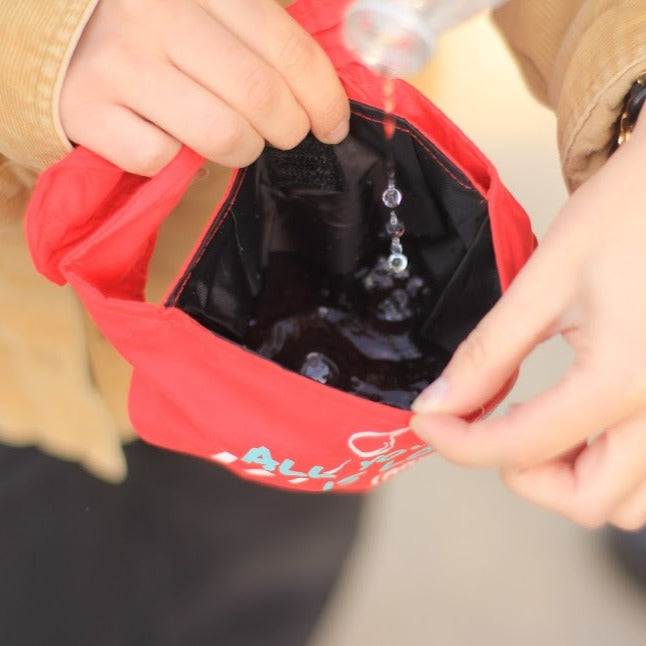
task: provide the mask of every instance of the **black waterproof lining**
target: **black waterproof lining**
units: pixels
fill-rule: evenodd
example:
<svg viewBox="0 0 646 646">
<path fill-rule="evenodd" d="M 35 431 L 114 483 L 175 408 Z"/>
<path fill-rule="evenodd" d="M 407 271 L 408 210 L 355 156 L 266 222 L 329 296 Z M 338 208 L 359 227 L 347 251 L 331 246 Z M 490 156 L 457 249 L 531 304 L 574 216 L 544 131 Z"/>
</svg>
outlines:
<svg viewBox="0 0 646 646">
<path fill-rule="evenodd" d="M 406 275 L 394 278 L 379 268 L 380 259 L 388 255 L 389 241 L 383 230 L 389 214 L 380 199 L 387 182 L 384 161 L 383 113 L 354 103 L 350 137 L 336 147 L 326 146 L 309 137 L 293 151 L 268 150 L 241 175 L 186 272 L 166 305 L 179 307 L 210 330 L 306 376 L 366 398 L 406 408 L 424 385 L 438 375 L 460 342 L 500 297 L 501 291 L 494 254 L 486 202 L 459 169 L 403 120 L 398 120 L 393 145 L 397 182 L 404 198 L 397 212 L 407 229 L 401 241 L 411 264 Z"/>
</svg>

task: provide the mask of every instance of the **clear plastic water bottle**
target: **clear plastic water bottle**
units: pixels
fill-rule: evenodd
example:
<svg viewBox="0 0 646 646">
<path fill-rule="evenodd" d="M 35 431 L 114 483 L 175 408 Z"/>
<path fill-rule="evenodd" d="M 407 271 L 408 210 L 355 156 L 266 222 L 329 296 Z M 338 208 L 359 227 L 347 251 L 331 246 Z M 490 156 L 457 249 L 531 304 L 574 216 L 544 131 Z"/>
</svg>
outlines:
<svg viewBox="0 0 646 646">
<path fill-rule="evenodd" d="M 384 75 L 402 77 L 414 75 L 421 70 L 434 53 L 437 38 L 442 33 L 481 10 L 501 4 L 506 0 L 358 0 L 349 7 L 344 20 L 344 40 L 346 45 L 363 63 Z"/>
</svg>

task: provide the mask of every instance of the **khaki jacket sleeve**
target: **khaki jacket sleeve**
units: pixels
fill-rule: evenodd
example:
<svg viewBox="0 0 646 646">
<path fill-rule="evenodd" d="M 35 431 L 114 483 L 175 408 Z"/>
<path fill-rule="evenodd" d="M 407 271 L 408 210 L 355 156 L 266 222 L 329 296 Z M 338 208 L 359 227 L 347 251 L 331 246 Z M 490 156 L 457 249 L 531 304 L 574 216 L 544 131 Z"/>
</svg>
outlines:
<svg viewBox="0 0 646 646">
<path fill-rule="evenodd" d="M 31 168 L 41 169 L 63 157 L 70 149 L 59 119 L 58 103 L 62 81 L 72 54 L 84 27 L 99 0 L 0 0 L 0 155 Z"/>
<path fill-rule="evenodd" d="M 35 445 L 55 457 L 81 462 L 89 471 L 104 479 L 117 482 L 125 477 L 126 465 L 121 446 L 121 436 L 105 394 L 99 391 L 90 371 L 87 348 L 89 337 L 85 331 L 82 311 L 71 288 L 55 286 L 36 272 L 31 261 L 24 234 L 23 212 L 36 175 L 13 162 L 0 160 L 0 292 L 2 299 L 0 310 L 0 442 L 17 446 Z M 120 384 L 110 384 L 113 390 Z"/>
<path fill-rule="evenodd" d="M 558 122 L 558 140 L 564 174 L 568 187 L 573 191 L 605 162 L 611 142 L 614 124 L 619 114 L 623 100 L 633 82 L 646 67 L 646 6 L 642 0 L 511 0 L 494 12 L 495 19 L 516 57 L 528 83 L 538 98 L 556 111 Z"/>
<path fill-rule="evenodd" d="M 64 134 L 58 116 L 58 98 L 63 77 L 82 30 L 98 0 L 0 0 L 0 291 L 3 301 L 0 311 L 0 441 L 17 446 L 34 445 L 57 457 L 79 462 L 96 475 L 110 481 L 121 481 L 126 475 L 126 465 L 121 446 L 122 435 L 129 425 L 124 411 L 128 369 L 110 348 L 99 354 L 112 379 L 103 391 L 91 371 L 88 349 L 102 344 L 96 333 L 86 327 L 83 313 L 71 289 L 57 287 L 36 273 L 31 261 L 24 236 L 23 213 L 38 170 L 64 156 L 71 147 Z M 119 392 L 122 396 L 118 403 L 105 395 Z"/>
</svg>

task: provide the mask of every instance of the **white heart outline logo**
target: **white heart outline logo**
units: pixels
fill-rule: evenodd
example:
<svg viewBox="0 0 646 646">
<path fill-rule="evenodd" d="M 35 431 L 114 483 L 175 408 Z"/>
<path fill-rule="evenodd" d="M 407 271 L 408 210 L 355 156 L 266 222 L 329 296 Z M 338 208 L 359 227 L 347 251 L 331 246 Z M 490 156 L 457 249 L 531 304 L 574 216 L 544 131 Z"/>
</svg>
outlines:
<svg viewBox="0 0 646 646">
<path fill-rule="evenodd" d="M 361 431 L 354 434 L 349 438 L 348 443 L 349 448 L 358 456 L 362 458 L 370 458 L 382 455 L 392 450 L 395 446 L 397 437 L 412 430 L 408 427 L 407 427 L 388 432 L 366 431 Z M 381 446 L 370 451 L 363 451 L 356 445 L 357 441 L 366 440 L 371 441 L 381 441 Z"/>
</svg>

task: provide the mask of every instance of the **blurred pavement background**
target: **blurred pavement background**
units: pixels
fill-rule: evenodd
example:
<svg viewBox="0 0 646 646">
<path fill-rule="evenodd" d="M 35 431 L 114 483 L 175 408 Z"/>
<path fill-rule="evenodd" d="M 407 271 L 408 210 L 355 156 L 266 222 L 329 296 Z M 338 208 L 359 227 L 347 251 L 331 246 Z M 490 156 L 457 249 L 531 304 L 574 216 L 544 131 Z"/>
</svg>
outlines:
<svg viewBox="0 0 646 646">
<path fill-rule="evenodd" d="M 514 497 L 500 484 L 496 474 L 455 468 L 434 455 L 383 486 L 369 502 L 362 531 L 347 572 L 310 646 L 610 646 L 643 646 L 646 642 L 646 593 L 632 585 L 607 557 L 600 533 L 586 531 Z M 502 41 L 486 17 L 476 18 L 444 37 L 437 57 L 416 82 L 495 163 L 503 180 L 530 215 L 539 239 L 566 198 L 557 157 L 554 116 L 530 97 Z M 559 340 L 544 344 L 524 365 L 520 380 L 502 408 L 510 402 L 523 400 L 555 379 L 572 358 L 566 346 Z"/>
</svg>

